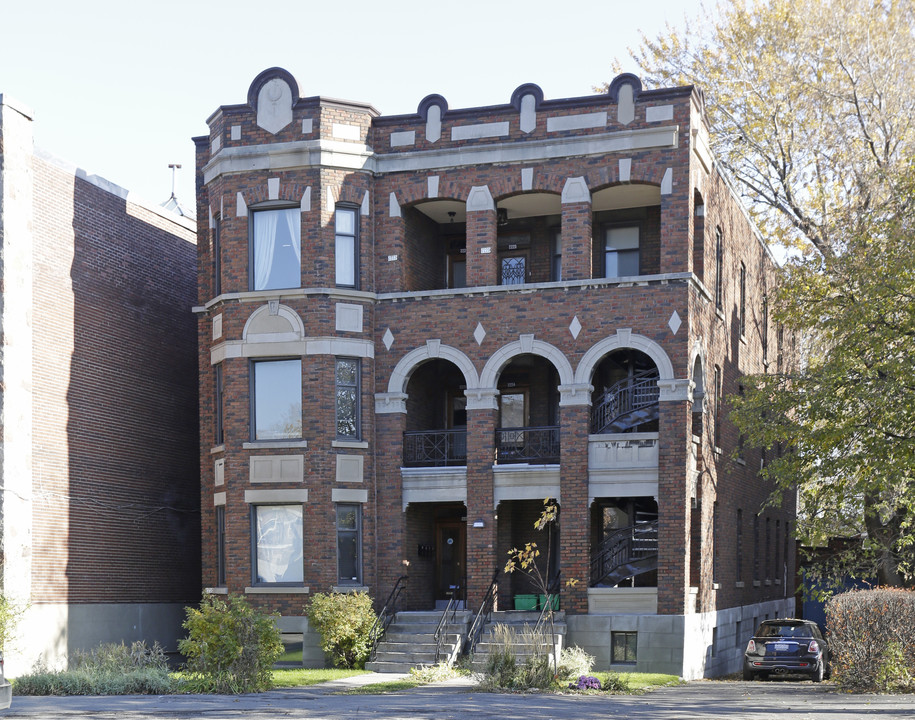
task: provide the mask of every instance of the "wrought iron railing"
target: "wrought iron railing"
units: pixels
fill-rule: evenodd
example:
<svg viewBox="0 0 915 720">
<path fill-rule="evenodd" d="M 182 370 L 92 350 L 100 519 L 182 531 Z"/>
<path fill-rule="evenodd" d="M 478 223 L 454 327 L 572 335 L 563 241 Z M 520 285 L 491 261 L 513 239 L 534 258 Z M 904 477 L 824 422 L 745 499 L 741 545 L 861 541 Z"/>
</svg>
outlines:
<svg viewBox="0 0 915 720">
<path fill-rule="evenodd" d="M 593 405 L 591 423 L 592 433 L 599 434 L 610 432 L 618 432 L 641 422 L 648 418 L 635 418 L 636 422 L 631 423 L 619 422 L 627 416 L 643 409 L 657 406 L 659 402 L 660 389 L 657 383 L 659 376 L 655 370 L 647 370 L 625 379 L 606 389 Z"/>
<path fill-rule="evenodd" d="M 369 659 L 374 660 L 378 646 L 388 628 L 395 618 L 401 597 L 406 588 L 407 580 L 407 576 L 399 577 L 389 595 L 382 609 L 379 613 L 369 633 L 370 654 Z"/>
<path fill-rule="evenodd" d="M 560 452 L 560 430 L 559 426 L 502 428 L 496 430 L 495 437 L 496 464 L 527 463 L 532 462 L 544 464 L 559 464 Z"/>
<path fill-rule="evenodd" d="M 442 662 L 447 635 L 446 628 L 448 624 L 455 621 L 457 610 L 460 603 L 456 592 L 451 596 L 438 624 L 434 637 L 436 643 L 435 664 L 437 665 Z M 447 658 L 449 663 L 454 658 Z"/>
<path fill-rule="evenodd" d="M 490 620 L 495 604 L 498 588 L 497 580 L 501 570 L 496 569 L 487 592 L 475 617 L 470 630 L 467 636 L 464 647 L 464 654 L 472 655 L 482 636 L 486 623 Z"/>
<path fill-rule="evenodd" d="M 405 467 L 429 467 L 466 465 L 467 451 L 467 434 L 465 429 L 459 430 L 445 430 L 413 431 L 405 432 L 403 438 L 403 459 Z"/>
<path fill-rule="evenodd" d="M 592 587 L 601 583 L 609 581 L 613 584 L 633 575 L 652 569 L 656 566 L 658 550 L 658 521 L 654 520 L 619 529 L 608 535 L 592 553 L 590 573 Z"/>
</svg>

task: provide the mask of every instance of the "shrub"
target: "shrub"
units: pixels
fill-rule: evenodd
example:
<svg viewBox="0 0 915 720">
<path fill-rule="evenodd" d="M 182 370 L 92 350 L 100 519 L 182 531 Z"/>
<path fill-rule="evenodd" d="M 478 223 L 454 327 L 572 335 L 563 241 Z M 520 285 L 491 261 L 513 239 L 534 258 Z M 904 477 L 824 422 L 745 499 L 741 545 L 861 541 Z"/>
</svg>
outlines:
<svg viewBox="0 0 915 720">
<path fill-rule="evenodd" d="M 15 630 L 18 623 L 28 606 L 27 604 L 19 603 L 0 593 L 0 653 L 5 649 L 9 650 L 12 641 L 15 635 Z"/>
<path fill-rule="evenodd" d="M 595 658 L 579 647 L 574 645 L 565 647 L 561 651 L 559 664 L 557 672 L 558 677 L 563 678 L 579 678 L 582 676 L 589 676 L 592 670 Z"/>
<path fill-rule="evenodd" d="M 143 642 L 135 642 L 129 647 L 123 644 L 107 644 L 89 652 L 77 652 L 71 660 L 71 669 L 61 671 L 53 671 L 39 665 L 30 673 L 14 680 L 14 690 L 17 695 L 111 695 L 134 694 L 166 694 L 172 692 L 173 684 L 168 674 L 167 659 L 161 646 L 156 642 L 151 649 Z"/>
<path fill-rule="evenodd" d="M 915 675 L 915 647 L 910 636 L 915 625 L 915 592 L 888 588 L 884 589 L 851 591 L 832 597 L 827 604 L 827 621 L 829 628 L 829 647 L 832 653 L 832 670 L 835 681 L 845 689 L 856 691 L 878 690 L 883 691 L 911 689 Z"/>
<path fill-rule="evenodd" d="M 491 648 L 483 672 L 483 678 L 480 684 L 483 689 L 513 689 L 517 690 L 530 689 L 546 689 L 555 685 L 556 677 L 554 673 L 551 653 L 543 651 L 544 642 L 549 646 L 549 635 L 537 633 L 526 627 L 520 634 L 508 626 L 497 624 L 492 629 Z M 518 662 L 518 652 L 521 647 L 533 649 L 533 653 L 522 662 Z"/>
<path fill-rule="evenodd" d="M 369 634 L 376 618 L 371 599 L 365 592 L 356 593 L 316 593 L 307 609 L 308 620 L 320 634 L 322 650 L 330 657 L 335 667 L 363 669 L 370 653 Z"/>
<path fill-rule="evenodd" d="M 204 596 L 199 609 L 188 608 L 184 626 L 189 636 L 179 642 L 179 650 L 186 655 L 188 676 L 181 681 L 183 689 L 190 692 L 237 693 L 258 692 L 272 688 L 272 666 L 283 650 L 280 633 L 276 623 L 277 614 L 267 614 L 254 609 L 243 596 L 229 595 L 225 602 L 216 596 Z"/>
</svg>

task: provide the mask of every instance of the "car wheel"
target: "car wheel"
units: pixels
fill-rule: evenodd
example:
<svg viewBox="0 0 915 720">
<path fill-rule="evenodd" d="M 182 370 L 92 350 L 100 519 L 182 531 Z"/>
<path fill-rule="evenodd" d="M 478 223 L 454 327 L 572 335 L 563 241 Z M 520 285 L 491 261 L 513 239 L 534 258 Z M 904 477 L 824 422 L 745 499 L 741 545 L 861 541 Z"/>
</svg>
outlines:
<svg viewBox="0 0 915 720">
<path fill-rule="evenodd" d="M 818 683 L 822 682 L 825 676 L 824 661 L 821 659 L 818 663 L 816 668 L 811 678 L 814 682 Z"/>
</svg>

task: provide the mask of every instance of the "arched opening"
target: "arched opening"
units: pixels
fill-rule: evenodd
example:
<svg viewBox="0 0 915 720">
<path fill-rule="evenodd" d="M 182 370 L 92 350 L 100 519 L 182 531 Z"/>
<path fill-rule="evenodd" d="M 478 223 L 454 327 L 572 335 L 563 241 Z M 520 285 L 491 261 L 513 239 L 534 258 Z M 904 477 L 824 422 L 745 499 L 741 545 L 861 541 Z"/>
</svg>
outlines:
<svg viewBox="0 0 915 720">
<path fill-rule="evenodd" d="M 703 429 L 703 422 L 705 406 L 705 392 L 701 358 L 697 356 L 694 362 L 692 379 L 693 385 L 693 393 L 692 416 L 691 431 L 694 438 L 701 438 Z"/>
<path fill-rule="evenodd" d="M 624 184 L 601 189 L 592 194 L 593 222 L 593 253 L 592 264 L 594 276 L 611 278 L 658 274 L 660 270 L 661 197 L 659 186 L 644 184 Z"/>
<path fill-rule="evenodd" d="M 466 203 L 456 200 L 442 199 L 425 201 L 403 209 L 404 239 L 405 289 L 410 292 L 448 288 L 466 287 Z"/>
<path fill-rule="evenodd" d="M 499 416 L 495 442 L 495 464 L 559 464 L 559 373 L 547 359 L 533 354 L 523 354 L 514 357 L 500 372 L 497 385 L 499 392 Z"/>
<path fill-rule="evenodd" d="M 561 207 L 560 196 L 556 194 L 531 192 L 500 199 L 497 204 L 497 240 L 499 284 L 506 285 L 555 281 L 561 280 Z"/>
<path fill-rule="evenodd" d="M 623 348 L 610 353 L 596 366 L 592 380 L 593 387 L 592 402 L 591 434 L 604 434 L 640 432 L 658 432 L 659 394 L 659 371 L 653 360 L 646 353 L 630 348 Z"/>
<path fill-rule="evenodd" d="M 653 497 L 608 497 L 595 499 L 591 507 L 591 571 L 590 586 L 595 587 L 657 587 L 658 539 L 658 503 Z"/>
<path fill-rule="evenodd" d="M 454 363 L 441 359 L 434 359 L 419 365 L 410 376 L 406 390 L 408 397 L 406 404 L 407 412 L 404 439 L 404 466 L 409 467 L 466 466 L 466 434 L 467 430 L 466 387 L 464 375 Z"/>
<path fill-rule="evenodd" d="M 704 269 L 705 265 L 705 210 L 704 199 L 697 188 L 694 193 L 693 204 L 693 272 L 702 283 L 705 279 Z"/>
</svg>

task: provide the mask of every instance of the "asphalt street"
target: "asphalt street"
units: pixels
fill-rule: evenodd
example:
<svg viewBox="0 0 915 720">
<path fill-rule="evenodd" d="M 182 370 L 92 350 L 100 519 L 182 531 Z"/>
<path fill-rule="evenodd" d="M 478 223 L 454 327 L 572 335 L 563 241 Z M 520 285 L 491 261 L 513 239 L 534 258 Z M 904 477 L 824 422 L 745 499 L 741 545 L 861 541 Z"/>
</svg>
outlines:
<svg viewBox="0 0 915 720">
<path fill-rule="evenodd" d="M 179 719 L 198 718 L 209 720 L 274 720 L 278 718 L 299 718 L 311 720 L 351 720 L 368 719 L 397 720 L 457 720 L 462 718 L 512 720 L 605 720 L 610 717 L 637 720 L 689 720 L 695 718 L 774 718 L 778 720 L 860 720 L 863 716 L 888 720 L 911 720 L 915 715 L 915 695 L 851 695 L 840 692 L 831 683 L 815 684 L 808 681 L 777 680 L 768 682 L 699 681 L 638 696 L 602 695 L 496 694 L 476 692 L 466 680 L 450 681 L 386 695 L 350 695 L 338 693 L 356 684 L 378 680 L 377 676 L 362 677 L 308 688 L 284 689 L 256 695 L 230 696 L 164 696 L 13 698 L 13 706 L 0 717 L 51 720 L 77 720 L 81 718 Z"/>
</svg>

